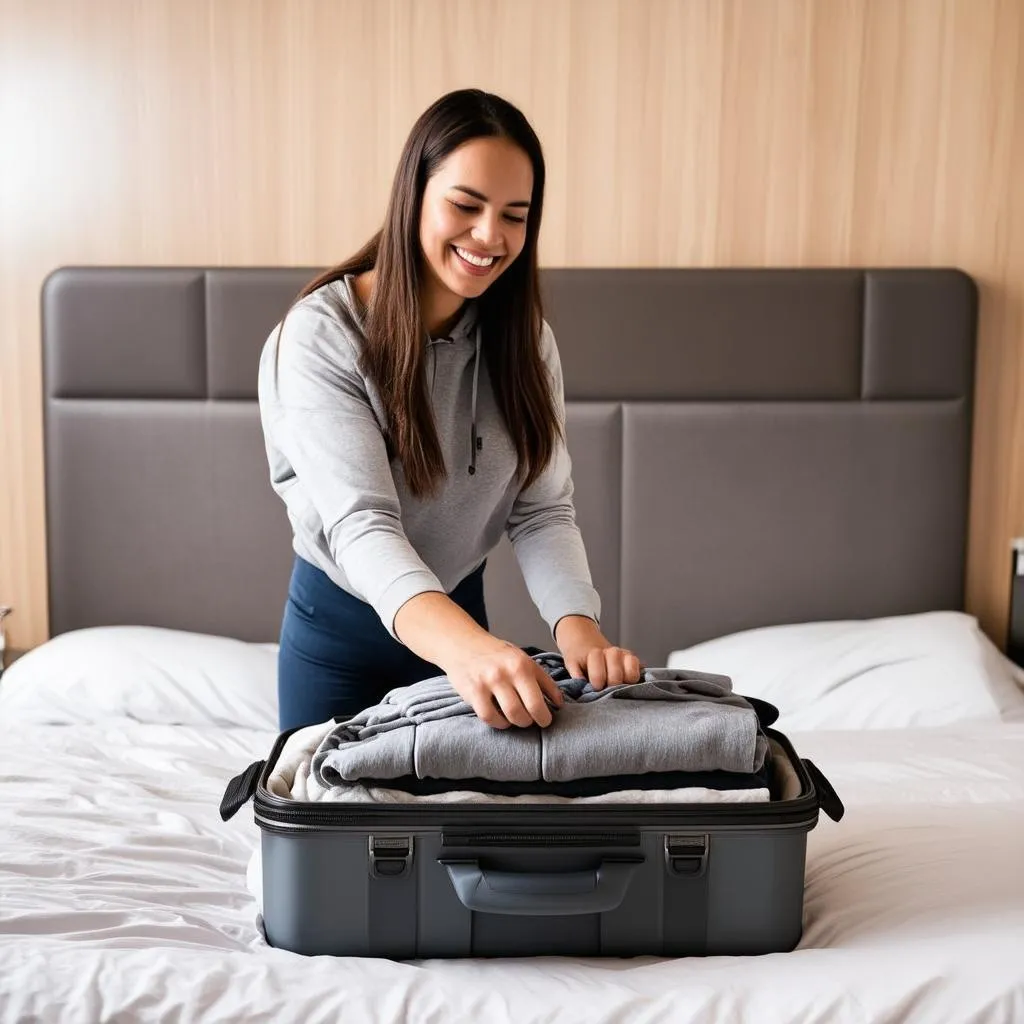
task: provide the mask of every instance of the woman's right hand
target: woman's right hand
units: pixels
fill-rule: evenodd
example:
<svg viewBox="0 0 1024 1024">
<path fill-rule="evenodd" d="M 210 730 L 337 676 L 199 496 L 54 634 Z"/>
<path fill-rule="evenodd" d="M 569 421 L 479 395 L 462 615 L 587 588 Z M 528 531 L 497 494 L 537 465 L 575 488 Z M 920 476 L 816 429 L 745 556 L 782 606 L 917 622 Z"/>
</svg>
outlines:
<svg viewBox="0 0 1024 1024">
<path fill-rule="evenodd" d="M 525 727 L 536 724 L 543 728 L 551 724 L 553 717 L 549 701 L 557 708 L 562 706 L 564 699 L 560 689 L 548 673 L 520 648 L 492 637 L 494 643 L 462 653 L 444 670 L 457 693 L 473 707 L 479 718 L 494 728 L 505 729 L 511 725 Z"/>
</svg>

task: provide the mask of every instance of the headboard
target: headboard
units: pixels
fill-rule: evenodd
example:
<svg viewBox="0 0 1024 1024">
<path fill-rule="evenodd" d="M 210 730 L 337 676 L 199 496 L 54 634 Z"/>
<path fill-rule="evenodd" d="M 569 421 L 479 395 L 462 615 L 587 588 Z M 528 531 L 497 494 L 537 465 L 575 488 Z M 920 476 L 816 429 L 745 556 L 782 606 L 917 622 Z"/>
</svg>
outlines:
<svg viewBox="0 0 1024 1024">
<path fill-rule="evenodd" d="M 563 363 L 578 518 L 602 601 L 604 631 L 657 665 L 675 648 L 740 629 L 786 622 L 882 616 L 963 607 L 977 289 L 957 270 L 761 269 L 549 269 L 542 272 L 547 316 L 556 333 Z M 256 401 L 256 363 L 266 336 L 316 268 L 63 268 L 48 276 L 42 294 L 45 399 L 46 499 L 51 633 L 99 624 L 148 624 L 268 641 L 277 639 L 292 556 L 290 531 L 282 503 L 271 490 Z M 508 639 L 549 648 L 551 636 L 532 606 L 506 540 L 489 560 L 485 580 L 492 630 Z"/>
</svg>

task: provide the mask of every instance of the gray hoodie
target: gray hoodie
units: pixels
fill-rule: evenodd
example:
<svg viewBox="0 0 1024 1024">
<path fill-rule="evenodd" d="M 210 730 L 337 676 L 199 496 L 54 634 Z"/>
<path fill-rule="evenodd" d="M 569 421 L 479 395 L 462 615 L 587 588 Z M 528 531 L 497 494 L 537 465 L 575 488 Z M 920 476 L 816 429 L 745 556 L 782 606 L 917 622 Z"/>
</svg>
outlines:
<svg viewBox="0 0 1024 1024">
<path fill-rule="evenodd" d="M 320 568 L 343 589 L 371 605 L 393 637 L 395 615 L 405 602 L 424 591 L 448 592 L 479 566 L 507 531 L 533 602 L 552 631 L 560 617 L 573 613 L 599 620 L 600 602 L 592 583 L 573 505 L 570 457 L 561 441 L 547 467 L 531 488 L 521 491 L 515 478 L 516 452 L 495 402 L 471 302 L 448 338 L 429 340 L 427 369 L 434 414 L 448 475 L 435 496 L 419 500 L 409 493 L 399 460 L 388 461 L 383 433 L 386 415 L 375 387 L 361 372 L 358 361 L 364 339 L 351 277 L 322 287 L 295 305 L 286 316 L 279 343 L 277 327 L 264 345 L 259 367 L 258 396 L 272 484 L 285 503 L 293 531 L 295 553 Z M 553 334 L 545 322 L 541 342 L 543 357 L 552 377 L 557 410 L 564 424 L 564 396 L 560 363 Z"/>
</svg>

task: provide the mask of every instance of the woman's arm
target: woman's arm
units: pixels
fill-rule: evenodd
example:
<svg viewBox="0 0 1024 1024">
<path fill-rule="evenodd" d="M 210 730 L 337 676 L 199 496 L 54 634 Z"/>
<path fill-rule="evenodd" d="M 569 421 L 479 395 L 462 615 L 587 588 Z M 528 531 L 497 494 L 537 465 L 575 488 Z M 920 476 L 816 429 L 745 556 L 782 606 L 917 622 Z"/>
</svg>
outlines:
<svg viewBox="0 0 1024 1024">
<path fill-rule="evenodd" d="M 275 487 L 287 503 L 298 528 L 310 523 L 310 505 L 318 518 L 333 560 L 340 566 L 354 594 L 372 606 L 392 636 L 395 613 L 409 598 L 425 591 L 444 592 L 444 586 L 407 539 L 402 522 L 401 509 L 384 437 L 357 365 L 357 353 L 343 325 L 327 315 L 298 306 L 287 315 L 276 348 L 265 353 L 266 362 L 276 356 L 273 372 L 261 373 L 260 409 L 269 448 L 284 457 L 270 460 Z"/>
</svg>

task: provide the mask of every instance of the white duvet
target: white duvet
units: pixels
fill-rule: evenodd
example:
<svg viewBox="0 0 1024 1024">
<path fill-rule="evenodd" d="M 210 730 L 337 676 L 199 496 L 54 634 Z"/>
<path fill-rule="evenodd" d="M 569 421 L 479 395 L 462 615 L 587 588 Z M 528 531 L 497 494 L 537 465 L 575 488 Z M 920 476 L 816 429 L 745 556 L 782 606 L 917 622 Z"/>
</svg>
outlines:
<svg viewBox="0 0 1024 1024">
<path fill-rule="evenodd" d="M 239 728 L 146 725 L 125 720 L 69 726 L 29 725 L 0 718 L 0 1021 L 348 1021 L 513 1024 L 542 1020 L 601 1022 L 825 1022 L 1024 1021 L 1024 723 L 963 723 L 943 728 L 791 733 L 796 749 L 822 768 L 847 805 L 847 816 L 837 825 L 822 815 L 808 842 L 804 935 L 797 951 L 755 958 L 596 960 L 558 959 L 399 963 L 376 960 L 308 958 L 267 947 L 244 878 L 258 836 L 250 806 L 223 824 L 217 810 L 226 781 L 252 760 L 268 755 L 274 732 Z"/>
</svg>

